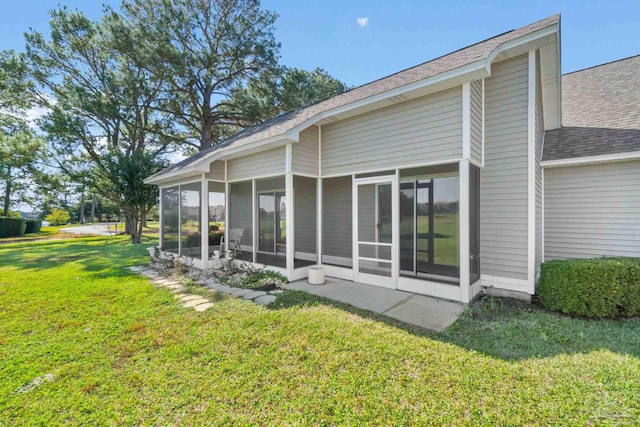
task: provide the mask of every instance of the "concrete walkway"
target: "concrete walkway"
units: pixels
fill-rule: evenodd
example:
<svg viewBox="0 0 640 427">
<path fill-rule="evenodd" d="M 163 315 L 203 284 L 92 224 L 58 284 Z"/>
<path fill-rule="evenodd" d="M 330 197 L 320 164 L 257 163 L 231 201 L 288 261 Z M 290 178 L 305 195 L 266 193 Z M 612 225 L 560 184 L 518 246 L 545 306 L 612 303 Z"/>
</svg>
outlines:
<svg viewBox="0 0 640 427">
<path fill-rule="evenodd" d="M 315 295 L 351 305 L 355 307 L 371 311 L 400 321 L 404 323 L 435 331 L 442 331 L 455 322 L 465 309 L 464 305 L 448 301 L 410 293 L 332 278 L 327 278 L 325 285 L 311 285 L 305 279 L 285 285 L 286 289 L 303 291 Z"/>
</svg>

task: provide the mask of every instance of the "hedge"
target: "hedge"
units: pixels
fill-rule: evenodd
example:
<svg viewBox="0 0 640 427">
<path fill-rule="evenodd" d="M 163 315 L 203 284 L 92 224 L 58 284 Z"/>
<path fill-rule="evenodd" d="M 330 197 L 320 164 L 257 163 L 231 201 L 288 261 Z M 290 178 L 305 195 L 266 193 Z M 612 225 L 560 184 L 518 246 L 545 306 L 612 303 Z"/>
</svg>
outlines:
<svg viewBox="0 0 640 427">
<path fill-rule="evenodd" d="M 547 308 L 560 311 L 569 314 L 591 317 L 628 317 L 640 315 L 640 258 L 598 258 L 590 259 L 556 260 L 542 264 L 540 278 L 538 286 L 538 296 L 541 303 Z"/>
<path fill-rule="evenodd" d="M 5 217 L 0 217 L 0 238 L 7 237 L 24 236 L 26 227 L 26 222 L 23 218 Z"/>
<path fill-rule="evenodd" d="M 42 224 L 42 220 L 28 219 L 26 221 L 26 227 L 25 234 L 36 233 L 40 231 Z"/>
</svg>

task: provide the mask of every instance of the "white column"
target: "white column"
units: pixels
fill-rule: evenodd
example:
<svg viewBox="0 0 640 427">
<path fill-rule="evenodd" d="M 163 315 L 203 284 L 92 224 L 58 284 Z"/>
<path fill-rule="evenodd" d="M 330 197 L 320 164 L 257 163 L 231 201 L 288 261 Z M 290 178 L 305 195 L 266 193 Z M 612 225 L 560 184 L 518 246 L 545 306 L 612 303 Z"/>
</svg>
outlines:
<svg viewBox="0 0 640 427">
<path fill-rule="evenodd" d="M 359 273 L 359 247 L 357 243 L 359 239 L 358 226 L 359 215 L 358 214 L 358 187 L 355 180 L 355 174 L 352 174 L 352 264 L 354 275 L 354 280 L 357 281 Z"/>
<path fill-rule="evenodd" d="M 322 264 L 322 202 L 323 182 L 322 178 L 318 178 L 316 188 L 317 192 L 316 197 L 316 244 L 317 264 Z"/>
<path fill-rule="evenodd" d="M 164 221 L 163 214 L 163 203 L 162 196 L 163 188 L 159 188 L 159 243 L 158 243 L 160 248 L 164 250 L 164 238 L 163 225 Z"/>
<path fill-rule="evenodd" d="M 468 159 L 464 159 L 460 161 L 459 174 L 459 198 L 459 249 L 460 271 L 460 301 L 464 303 L 469 303 L 471 299 L 470 280 L 470 230 L 469 223 L 470 219 L 469 210 L 469 170 L 470 164 Z"/>
<path fill-rule="evenodd" d="M 400 176 L 399 169 L 395 169 L 395 179 L 393 180 L 391 185 L 392 189 L 392 261 L 392 273 L 393 285 L 396 290 L 398 286 L 400 251 L 399 247 L 400 239 L 400 228 L 399 224 L 400 212 L 400 201 L 399 188 Z"/>
<path fill-rule="evenodd" d="M 294 196 L 294 187 L 292 169 L 292 144 L 290 143 L 286 145 L 286 160 L 285 191 L 287 203 L 285 219 L 286 225 L 286 267 L 287 275 L 290 279 L 293 275 L 295 255 L 295 218 L 294 211 L 295 207 Z"/>
<path fill-rule="evenodd" d="M 257 199 L 256 186 L 256 180 L 252 178 L 252 188 L 251 192 L 252 202 L 252 262 L 255 263 L 257 262 L 257 255 L 258 233 L 258 229 L 257 208 L 256 203 Z"/>
<path fill-rule="evenodd" d="M 529 52 L 528 81 L 528 234 L 528 291 L 533 295 L 535 291 L 535 220 L 535 203 L 536 155 L 535 146 L 536 140 L 535 135 L 536 131 L 535 122 L 536 96 L 536 51 L 534 50 Z"/>
<path fill-rule="evenodd" d="M 229 235 L 230 215 L 229 217 L 230 207 L 230 186 L 226 179 L 226 172 L 225 174 L 225 231 L 224 235 L 225 247 L 224 246 L 225 257 L 228 257 L 229 244 L 228 239 Z"/>
<path fill-rule="evenodd" d="M 203 268 L 208 268 L 208 262 L 209 222 L 209 215 L 208 208 L 209 204 L 208 197 L 208 182 L 203 173 L 202 177 L 201 196 L 201 221 L 200 225 L 201 229 L 201 256 Z"/>
</svg>

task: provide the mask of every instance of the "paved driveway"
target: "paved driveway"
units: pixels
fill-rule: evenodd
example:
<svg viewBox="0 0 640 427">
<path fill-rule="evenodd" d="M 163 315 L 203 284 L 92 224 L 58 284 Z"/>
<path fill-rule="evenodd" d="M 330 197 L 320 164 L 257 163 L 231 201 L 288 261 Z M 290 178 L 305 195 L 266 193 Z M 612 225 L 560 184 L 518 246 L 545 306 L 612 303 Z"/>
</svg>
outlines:
<svg viewBox="0 0 640 427">
<path fill-rule="evenodd" d="M 88 235 L 92 235 L 108 236 L 116 234 L 113 231 L 109 231 L 108 224 L 106 223 L 101 223 L 98 224 L 79 226 L 60 229 L 61 232 L 71 234 Z"/>
</svg>

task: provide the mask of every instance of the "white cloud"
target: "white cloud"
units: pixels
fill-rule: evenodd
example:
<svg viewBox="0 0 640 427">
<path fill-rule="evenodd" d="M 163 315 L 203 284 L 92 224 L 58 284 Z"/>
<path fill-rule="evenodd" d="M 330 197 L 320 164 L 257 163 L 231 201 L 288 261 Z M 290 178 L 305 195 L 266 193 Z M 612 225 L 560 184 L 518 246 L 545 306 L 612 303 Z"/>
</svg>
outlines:
<svg viewBox="0 0 640 427">
<path fill-rule="evenodd" d="M 369 21 L 368 17 L 360 17 L 362 18 L 357 18 L 357 23 L 359 27 L 363 28 L 368 27 L 369 23 Z"/>
</svg>

